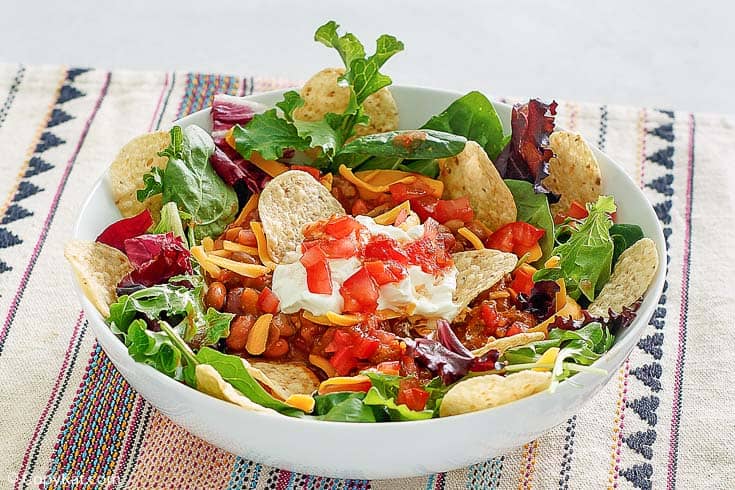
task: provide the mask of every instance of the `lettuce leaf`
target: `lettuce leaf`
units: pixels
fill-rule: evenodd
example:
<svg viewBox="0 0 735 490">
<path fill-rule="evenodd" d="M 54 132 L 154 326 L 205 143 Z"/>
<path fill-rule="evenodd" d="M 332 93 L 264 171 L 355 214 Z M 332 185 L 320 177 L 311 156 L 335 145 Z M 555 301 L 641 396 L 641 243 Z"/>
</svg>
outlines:
<svg viewBox="0 0 735 490">
<path fill-rule="evenodd" d="M 304 415 L 303 411 L 285 404 L 271 396 L 249 373 L 239 356 L 224 354 L 208 347 L 202 347 L 196 355 L 196 362 L 212 366 L 222 377 L 226 381 L 252 401 L 264 407 L 273 409 L 282 414 L 295 417 L 300 417 Z"/>
<path fill-rule="evenodd" d="M 559 267 L 542 269 L 535 273 L 533 278 L 534 282 L 565 278 L 567 293 L 576 300 L 582 295 L 590 301 L 594 300 L 596 294 L 608 280 L 611 272 L 614 245 L 609 231 L 612 225 L 611 215 L 616 209 L 613 196 L 600 196 L 596 203 L 587 204 L 589 215 L 576 229 L 571 228 L 571 235 L 567 241 L 558 245 L 553 249 L 552 254 L 560 257 Z"/>
</svg>

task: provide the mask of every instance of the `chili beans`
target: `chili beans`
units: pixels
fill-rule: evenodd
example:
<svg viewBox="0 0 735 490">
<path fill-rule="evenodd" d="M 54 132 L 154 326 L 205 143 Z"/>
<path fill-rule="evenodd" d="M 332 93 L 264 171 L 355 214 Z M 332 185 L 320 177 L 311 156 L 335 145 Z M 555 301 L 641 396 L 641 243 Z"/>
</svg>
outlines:
<svg viewBox="0 0 735 490">
<path fill-rule="evenodd" d="M 289 349 L 289 345 L 287 341 L 283 339 L 279 339 L 273 343 L 264 351 L 262 355 L 267 358 L 274 359 L 282 357 L 288 353 Z"/>
<path fill-rule="evenodd" d="M 209 287 L 205 296 L 205 302 L 206 306 L 211 307 L 217 310 L 221 310 L 225 303 L 227 292 L 226 288 L 223 283 L 219 282 L 212 282 Z"/>
<path fill-rule="evenodd" d="M 259 292 L 255 289 L 249 287 L 245 287 L 242 291 L 240 295 L 240 308 L 244 314 L 258 315 L 258 311 L 257 302 L 258 302 Z"/>
<path fill-rule="evenodd" d="M 225 342 L 227 349 L 233 352 L 244 352 L 249 332 L 254 322 L 254 317 L 247 315 L 238 315 L 232 320 L 230 327 L 230 333 Z"/>
</svg>

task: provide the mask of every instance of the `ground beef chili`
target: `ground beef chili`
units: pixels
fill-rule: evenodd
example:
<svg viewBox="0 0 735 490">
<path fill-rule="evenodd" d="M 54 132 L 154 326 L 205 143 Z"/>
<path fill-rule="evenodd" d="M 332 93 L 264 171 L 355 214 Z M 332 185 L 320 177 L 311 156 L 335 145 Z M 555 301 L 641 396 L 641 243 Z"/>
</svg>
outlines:
<svg viewBox="0 0 735 490">
<path fill-rule="evenodd" d="M 520 305 L 516 301 L 516 294 L 507 286 L 510 282 L 510 276 L 507 276 L 489 290 L 479 296 L 471 305 L 469 310 L 463 320 L 452 325 L 455 332 L 460 341 L 470 350 L 478 349 L 486 344 L 490 338 L 499 338 L 513 335 L 524 332 L 537 325 L 537 321 L 533 315 L 519 309 Z"/>
</svg>

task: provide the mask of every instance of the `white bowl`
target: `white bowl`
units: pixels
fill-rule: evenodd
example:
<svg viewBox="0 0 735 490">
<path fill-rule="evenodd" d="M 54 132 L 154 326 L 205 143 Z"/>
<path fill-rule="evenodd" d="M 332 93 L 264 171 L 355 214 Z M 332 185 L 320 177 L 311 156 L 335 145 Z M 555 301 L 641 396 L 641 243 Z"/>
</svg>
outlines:
<svg viewBox="0 0 735 490">
<path fill-rule="evenodd" d="M 633 323 L 618 338 L 612 349 L 594 364 L 606 370 L 607 376 L 579 373 L 570 382 L 562 382 L 554 394 L 544 392 L 501 407 L 463 415 L 423 421 L 364 424 L 314 421 L 248 411 L 198 392 L 131 358 L 122 342 L 114 336 L 100 315 L 77 287 L 87 318 L 101 346 L 124 377 L 145 399 L 173 421 L 201 438 L 229 452 L 273 466 L 304 473 L 343 478 L 378 479 L 414 476 L 459 468 L 503 454 L 532 440 L 569 418 L 609 380 L 631 351 L 653 313 L 663 287 L 666 267 L 664 237 L 657 217 L 644 195 L 619 165 L 597 149 L 593 148 L 601 169 L 604 193 L 614 195 L 619 205 L 617 216 L 620 222 L 637 223 L 656 244 L 660 259 L 658 271 Z M 416 128 L 446 107 L 461 94 L 455 92 L 394 85 L 391 90 L 398 105 L 402 129 Z M 109 224 L 120 218 L 109 191 L 106 176 L 102 176 L 92 190 L 78 217 L 74 232 L 76 238 L 93 240 Z M 183 126 L 195 124 L 210 131 L 211 125 L 208 108 L 175 122 Z M 283 90 L 248 97 L 269 106 L 280 100 Z M 509 128 L 510 106 L 493 102 L 505 126 Z"/>
</svg>

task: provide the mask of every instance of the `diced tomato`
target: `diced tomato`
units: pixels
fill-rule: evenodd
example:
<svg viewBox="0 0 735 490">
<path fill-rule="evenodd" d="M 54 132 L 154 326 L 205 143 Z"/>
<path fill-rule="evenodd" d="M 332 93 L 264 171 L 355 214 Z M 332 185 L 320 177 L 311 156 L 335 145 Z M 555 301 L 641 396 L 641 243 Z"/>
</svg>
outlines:
<svg viewBox="0 0 735 490">
<path fill-rule="evenodd" d="M 506 332 L 506 336 L 510 336 L 519 334 L 524 332 L 524 329 L 519 326 L 517 322 L 515 322 L 508 328 Z"/>
<path fill-rule="evenodd" d="M 410 204 L 412 209 L 419 217 L 423 221 L 427 220 L 429 217 L 433 217 L 436 213 L 436 209 L 438 201 L 439 200 L 431 196 L 423 196 L 423 197 L 411 199 Z"/>
<path fill-rule="evenodd" d="M 565 212 L 561 212 L 557 213 L 554 217 L 554 223 L 559 224 L 563 223 L 567 218 L 572 218 L 580 220 L 586 218 L 588 215 L 588 211 L 584 205 L 575 200 L 570 203 L 569 209 Z"/>
<path fill-rule="evenodd" d="M 331 218 L 326 224 L 324 230 L 327 235 L 339 239 L 344 238 L 353 233 L 361 228 L 360 223 L 352 217 L 347 215 Z"/>
<path fill-rule="evenodd" d="M 435 210 L 433 217 L 440 223 L 445 223 L 451 220 L 459 220 L 465 223 L 471 222 L 474 218 L 474 213 L 467 197 L 461 197 L 461 198 L 450 200 L 439 200 L 436 204 Z"/>
<path fill-rule="evenodd" d="M 531 250 L 545 234 L 545 230 L 533 226 L 524 222 L 515 222 L 504 225 L 487 238 L 485 245 L 490 248 L 507 252 L 512 252 L 520 257 Z"/>
<path fill-rule="evenodd" d="M 486 328 L 485 331 L 489 336 L 495 336 L 497 327 L 499 326 L 499 318 L 496 310 L 493 305 L 487 303 L 483 303 L 480 308 L 480 316 Z"/>
<path fill-rule="evenodd" d="M 401 265 L 391 261 L 385 262 L 379 261 L 364 262 L 364 266 L 378 285 L 379 286 L 391 283 L 398 282 L 406 276 L 406 270 Z"/>
<path fill-rule="evenodd" d="M 300 261 L 306 269 L 326 260 L 326 255 L 320 247 L 310 246 L 303 252 L 302 258 L 301 256 Z"/>
<path fill-rule="evenodd" d="M 407 200 L 413 200 L 428 196 L 432 196 L 432 190 L 419 181 L 414 183 L 397 182 L 389 186 L 389 191 L 395 204 L 399 204 Z"/>
<path fill-rule="evenodd" d="M 304 253 L 311 248 L 319 245 L 319 240 L 309 240 L 307 241 L 303 241 L 301 246 L 302 252 L 303 253 Z"/>
<path fill-rule="evenodd" d="M 523 267 L 519 267 L 513 274 L 513 279 L 509 286 L 518 293 L 522 293 L 529 296 L 534 283 L 532 278 L 533 274 L 532 269 Z"/>
<path fill-rule="evenodd" d="M 329 344 L 324 349 L 326 353 L 336 352 L 345 348 L 352 347 L 353 343 L 352 335 L 350 331 L 346 329 L 335 329 L 333 332 L 332 338 Z"/>
<path fill-rule="evenodd" d="M 309 174 L 316 179 L 319 180 L 321 176 L 320 172 L 317 168 L 309 166 L 301 165 L 291 165 L 290 168 L 292 170 L 296 170 L 303 171 Z"/>
<path fill-rule="evenodd" d="M 358 254 L 358 242 L 354 236 L 346 236 L 343 238 L 331 238 L 320 240 L 319 247 L 328 258 L 349 258 Z"/>
<path fill-rule="evenodd" d="M 428 219 L 424 224 L 424 233 L 421 238 L 409 244 L 405 250 L 411 264 L 419 265 L 425 273 L 433 274 L 442 269 L 449 266 L 453 263 L 450 253 L 450 249 L 446 246 L 452 241 L 447 238 L 445 233 L 440 233 L 438 223 L 432 219 Z"/>
<path fill-rule="evenodd" d="M 374 312 L 377 307 L 377 302 L 379 295 L 378 287 L 365 267 L 361 267 L 358 271 L 348 278 L 343 284 L 340 289 L 340 293 L 344 300 L 344 306 L 343 311 L 355 313 L 363 312 L 367 313 Z"/>
<path fill-rule="evenodd" d="M 388 375 L 400 375 L 400 361 L 386 361 L 379 363 L 375 368 L 382 373 Z"/>
<path fill-rule="evenodd" d="M 359 198 L 353 203 L 351 210 L 351 214 L 354 216 L 365 215 L 371 210 L 365 201 Z"/>
<path fill-rule="evenodd" d="M 403 355 L 401 358 L 401 375 L 408 376 L 416 376 L 418 373 L 418 368 L 413 357 L 409 355 Z"/>
<path fill-rule="evenodd" d="M 567 215 L 572 218 L 579 219 L 585 219 L 588 215 L 588 211 L 584 205 L 575 200 L 570 205 Z"/>
<path fill-rule="evenodd" d="M 402 265 L 407 265 L 409 261 L 408 255 L 404 252 L 396 241 L 389 237 L 382 235 L 372 236 L 369 242 L 365 246 L 363 254 L 366 261 L 380 260 L 381 261 L 393 261 Z"/>
<path fill-rule="evenodd" d="M 319 247 L 310 247 L 302 256 L 300 261 L 306 270 L 307 284 L 309 291 L 315 294 L 332 294 L 332 288 L 331 275 L 325 254 Z"/>
<path fill-rule="evenodd" d="M 274 314 L 278 312 L 279 300 L 277 296 L 266 286 L 261 292 L 258 298 L 257 305 L 258 309 L 266 313 Z"/>
<path fill-rule="evenodd" d="M 351 349 L 346 348 L 338 351 L 329 359 L 330 364 L 334 367 L 338 375 L 343 376 L 348 375 L 359 364 Z"/>
<path fill-rule="evenodd" d="M 377 350 L 380 344 L 379 340 L 368 338 L 362 337 L 357 343 L 353 349 L 353 354 L 356 358 L 361 359 L 367 359 L 371 357 Z"/>
<path fill-rule="evenodd" d="M 399 388 L 396 403 L 406 405 L 409 409 L 417 411 L 424 410 L 430 394 L 424 389 L 421 386 L 416 378 L 411 377 L 411 378 L 402 379 L 399 384 Z"/>
</svg>

